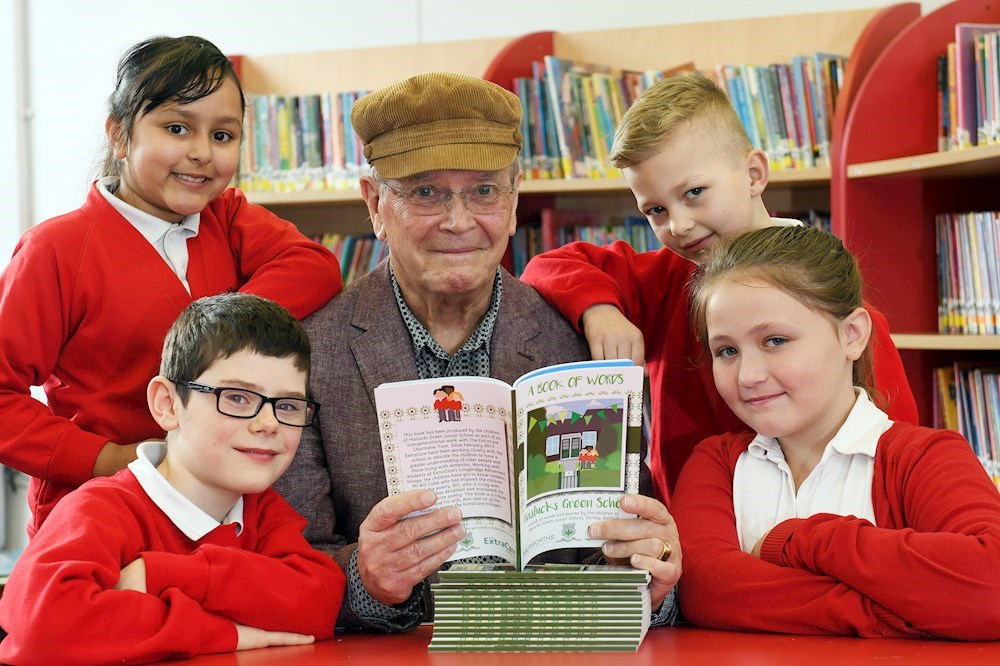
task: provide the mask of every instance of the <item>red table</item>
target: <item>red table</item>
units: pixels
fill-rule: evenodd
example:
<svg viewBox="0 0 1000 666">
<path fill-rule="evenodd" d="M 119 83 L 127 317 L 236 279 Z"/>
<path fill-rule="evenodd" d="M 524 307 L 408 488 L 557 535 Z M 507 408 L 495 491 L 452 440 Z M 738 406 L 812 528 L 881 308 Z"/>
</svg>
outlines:
<svg viewBox="0 0 1000 666">
<path fill-rule="evenodd" d="M 433 631 L 428 624 L 411 633 L 394 635 L 346 634 L 309 646 L 270 648 L 220 655 L 207 655 L 181 663 L 199 666 L 284 664 L 336 666 L 342 664 L 388 666 L 456 666 L 464 664 L 487 666 L 515 664 L 519 666 L 572 666 L 609 665 L 620 666 L 757 665 L 792 664 L 799 666 L 870 663 L 891 664 L 1000 665 L 1000 643 L 967 643 L 940 641 L 841 638 L 740 633 L 681 627 L 652 628 L 637 653 L 430 653 L 425 650 Z"/>
</svg>

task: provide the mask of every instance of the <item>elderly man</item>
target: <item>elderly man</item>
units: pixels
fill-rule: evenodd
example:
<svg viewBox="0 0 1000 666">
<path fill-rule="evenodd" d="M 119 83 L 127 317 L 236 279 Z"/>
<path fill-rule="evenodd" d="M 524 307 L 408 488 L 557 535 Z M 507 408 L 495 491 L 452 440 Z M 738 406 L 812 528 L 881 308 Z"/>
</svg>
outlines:
<svg viewBox="0 0 1000 666">
<path fill-rule="evenodd" d="M 400 517 L 435 504 L 433 491 L 415 491 L 387 497 L 373 389 L 384 382 L 459 375 L 490 376 L 508 382 L 537 367 L 587 358 L 587 346 L 570 325 L 531 289 L 498 267 L 514 228 L 518 192 L 521 107 L 516 96 L 494 84 L 461 74 L 421 74 L 364 97 L 355 103 L 351 120 L 373 170 L 360 183 L 376 236 L 389 244 L 390 257 L 305 321 L 312 343 L 311 396 L 323 404 L 317 427 L 305 431 L 295 461 L 276 486 L 308 520 L 307 537 L 317 547 L 331 554 L 348 575 L 349 587 L 338 625 L 395 631 L 412 628 L 429 614 L 426 579 L 453 554 L 464 533 L 458 508 L 445 508 L 403 521 Z M 604 557 L 651 571 L 654 607 L 663 621 L 673 618 L 673 587 L 680 574 L 680 551 L 674 522 L 663 505 L 650 497 L 628 496 L 621 505 L 639 518 L 596 523 L 591 536 L 605 540 Z"/>
</svg>

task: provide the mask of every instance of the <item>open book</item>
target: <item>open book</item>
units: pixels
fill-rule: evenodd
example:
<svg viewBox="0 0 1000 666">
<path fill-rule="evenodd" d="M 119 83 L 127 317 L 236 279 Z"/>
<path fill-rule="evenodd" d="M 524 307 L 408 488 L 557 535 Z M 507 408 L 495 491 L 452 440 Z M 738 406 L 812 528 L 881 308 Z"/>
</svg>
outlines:
<svg viewBox="0 0 1000 666">
<path fill-rule="evenodd" d="M 537 554 L 560 548 L 598 547 L 602 541 L 587 537 L 590 523 L 628 516 L 617 507 L 622 494 L 638 492 L 642 411 L 643 370 L 629 361 L 593 361 L 545 367 L 522 376 L 511 386 L 496 379 L 477 377 L 457 377 L 389 383 L 376 387 L 375 394 L 389 494 L 427 487 L 438 493 L 438 506 L 459 506 L 467 533 L 451 560 L 484 555 L 499 556 L 520 569 Z"/>
</svg>

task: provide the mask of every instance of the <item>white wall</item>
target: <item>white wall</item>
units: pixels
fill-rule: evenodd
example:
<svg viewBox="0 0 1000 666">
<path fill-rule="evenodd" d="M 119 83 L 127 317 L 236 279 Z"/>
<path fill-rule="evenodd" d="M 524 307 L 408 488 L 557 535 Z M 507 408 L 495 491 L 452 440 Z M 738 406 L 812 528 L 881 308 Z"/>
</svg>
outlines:
<svg viewBox="0 0 1000 666">
<path fill-rule="evenodd" d="M 572 31 L 886 6 L 889 0 L 761 0 L 716 0 L 698 3 L 673 0 L 511 0 L 502 3 L 461 0 L 334 0 L 323 1 L 293 0 L 211 0 L 172 2 L 161 0 L 129 0 L 125 2 L 82 2 L 67 0 L 0 0 L 0 203 L 0 268 L 6 265 L 18 235 L 17 213 L 26 207 L 32 224 L 75 208 L 82 204 L 102 140 L 106 98 L 113 88 L 117 58 L 131 44 L 154 34 L 197 34 L 212 40 L 223 52 L 253 55 L 518 35 L 538 30 Z M 27 18 L 27 61 L 25 65 L 33 117 L 29 137 L 32 150 L 28 170 L 32 183 L 30 201 L 19 201 L 16 152 L 17 111 L 14 107 L 15 76 L 13 45 L 15 4 L 25 7 Z M 941 6 L 946 0 L 922 2 L 925 12 Z"/>
<path fill-rule="evenodd" d="M 14 23 L 13 0 L 0 0 L 0 201 L 7 204 L 0 207 L 0 267 L 4 266 L 19 235 L 17 220 L 19 210 L 16 178 L 17 158 L 16 141 L 15 68 Z"/>
</svg>

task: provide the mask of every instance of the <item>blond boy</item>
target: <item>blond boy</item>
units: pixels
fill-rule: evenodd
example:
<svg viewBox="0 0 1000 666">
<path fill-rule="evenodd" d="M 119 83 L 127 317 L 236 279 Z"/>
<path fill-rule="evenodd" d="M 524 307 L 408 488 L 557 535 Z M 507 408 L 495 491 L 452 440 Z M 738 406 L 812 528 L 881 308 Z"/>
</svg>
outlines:
<svg viewBox="0 0 1000 666">
<path fill-rule="evenodd" d="M 761 198 L 770 177 L 766 153 L 753 147 L 726 94 L 704 75 L 667 78 L 650 87 L 628 111 L 616 131 L 610 161 L 622 170 L 639 206 L 665 249 L 639 254 L 623 241 L 604 248 L 575 242 L 531 259 L 522 277 L 586 335 L 594 358 L 629 358 L 646 365 L 650 377 L 651 421 L 650 464 L 657 495 L 666 502 L 682 466 L 695 445 L 707 436 L 745 428 L 719 396 L 708 371 L 700 367 L 700 349 L 689 322 L 686 286 L 695 264 L 722 239 L 752 229 L 798 221 L 771 218 Z M 917 423 L 917 408 L 883 314 L 872 310 L 876 389 L 883 396 L 890 419 Z"/>
</svg>

